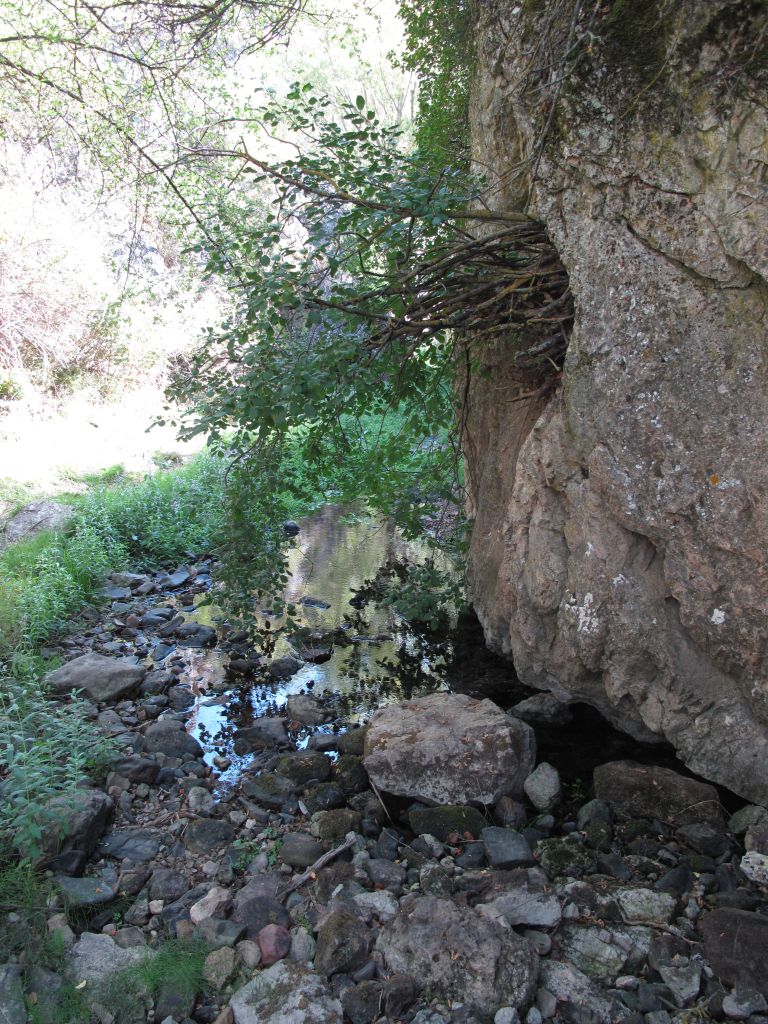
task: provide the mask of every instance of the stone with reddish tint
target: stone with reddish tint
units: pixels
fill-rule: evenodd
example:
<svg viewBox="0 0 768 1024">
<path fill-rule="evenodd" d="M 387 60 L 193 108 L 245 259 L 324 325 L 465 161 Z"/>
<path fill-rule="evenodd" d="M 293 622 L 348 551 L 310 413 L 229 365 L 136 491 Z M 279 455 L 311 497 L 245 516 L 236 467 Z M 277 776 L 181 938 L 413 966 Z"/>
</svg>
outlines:
<svg viewBox="0 0 768 1024">
<path fill-rule="evenodd" d="M 266 966 L 270 966 L 288 955 L 291 945 L 291 937 L 289 931 L 283 926 L 276 924 L 269 924 L 260 930 L 256 938 L 261 954 L 261 962 Z"/>
</svg>

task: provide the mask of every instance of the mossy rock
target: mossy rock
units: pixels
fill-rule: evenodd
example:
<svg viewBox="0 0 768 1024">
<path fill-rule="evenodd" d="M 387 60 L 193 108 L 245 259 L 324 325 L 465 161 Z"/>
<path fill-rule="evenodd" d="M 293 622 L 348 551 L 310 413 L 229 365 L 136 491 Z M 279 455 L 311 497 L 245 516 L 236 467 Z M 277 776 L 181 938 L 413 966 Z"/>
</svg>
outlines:
<svg viewBox="0 0 768 1024">
<path fill-rule="evenodd" d="M 541 867 L 550 878 L 563 877 L 569 877 L 578 878 L 593 874 L 596 870 L 596 857 L 594 851 L 572 840 L 566 839 L 555 838 L 540 841 L 537 845 L 536 852 Z"/>
<path fill-rule="evenodd" d="M 343 754 L 350 754 L 362 757 L 364 750 L 364 745 L 367 727 L 353 728 L 339 736 L 339 748 Z"/>
<path fill-rule="evenodd" d="M 592 821 L 585 826 L 584 831 L 586 845 L 592 849 L 603 852 L 607 852 L 610 850 L 613 837 L 613 830 L 611 826 L 605 823 L 596 821 Z"/>
<path fill-rule="evenodd" d="M 411 810 L 409 820 L 412 830 L 418 835 L 429 834 L 441 841 L 445 841 L 453 833 L 463 834 L 468 831 L 476 838 L 488 824 L 482 814 L 474 808 L 464 805 L 445 805 L 437 807 Z"/>
<path fill-rule="evenodd" d="M 297 786 L 305 785 L 311 781 L 326 782 L 330 779 L 331 771 L 331 761 L 324 754 L 313 751 L 299 751 L 281 756 L 277 763 L 276 769 L 278 773 L 293 781 Z"/>
<path fill-rule="evenodd" d="M 295 783 L 283 775 L 271 773 L 266 773 L 244 780 L 241 786 L 243 794 L 263 806 L 278 811 L 295 793 Z"/>
<path fill-rule="evenodd" d="M 338 759 L 332 770 L 332 777 L 340 786 L 346 794 L 351 795 L 365 791 L 369 786 L 368 774 L 363 766 L 361 757 L 353 754 L 342 754 Z"/>
<path fill-rule="evenodd" d="M 361 813 L 345 808 L 330 810 L 320 811 L 312 815 L 310 823 L 310 832 L 316 837 L 323 841 L 335 843 L 343 841 L 347 833 L 351 831 L 359 832 L 362 824 Z"/>
</svg>

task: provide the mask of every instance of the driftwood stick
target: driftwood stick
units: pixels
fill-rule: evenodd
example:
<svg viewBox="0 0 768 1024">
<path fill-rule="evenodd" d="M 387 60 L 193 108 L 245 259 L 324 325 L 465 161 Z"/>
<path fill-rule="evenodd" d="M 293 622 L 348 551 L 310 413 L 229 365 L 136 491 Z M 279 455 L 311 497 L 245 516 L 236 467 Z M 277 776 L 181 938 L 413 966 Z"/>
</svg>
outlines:
<svg viewBox="0 0 768 1024">
<path fill-rule="evenodd" d="M 319 870 L 340 854 L 354 845 L 357 838 L 355 835 L 350 833 L 342 844 L 325 853 L 301 875 L 291 881 L 289 885 L 278 892 L 278 898 L 283 898 L 312 878 L 315 872 Z"/>
</svg>

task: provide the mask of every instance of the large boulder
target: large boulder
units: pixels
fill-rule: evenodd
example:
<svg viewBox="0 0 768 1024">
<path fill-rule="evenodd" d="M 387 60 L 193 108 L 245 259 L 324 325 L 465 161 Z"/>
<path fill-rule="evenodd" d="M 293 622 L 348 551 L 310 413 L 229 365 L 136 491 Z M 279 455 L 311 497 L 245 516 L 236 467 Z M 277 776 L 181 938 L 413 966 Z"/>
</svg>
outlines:
<svg viewBox="0 0 768 1024">
<path fill-rule="evenodd" d="M 116 700 L 134 691 L 144 678 L 145 668 L 127 660 L 113 658 L 93 653 L 89 653 L 76 658 L 45 676 L 44 684 L 55 694 L 67 693 L 74 689 L 84 690 L 92 700 L 104 702 Z"/>
<path fill-rule="evenodd" d="M 374 714 L 366 734 L 363 762 L 373 783 L 384 792 L 433 804 L 494 804 L 502 795 L 521 795 L 526 778 L 535 766 L 536 744 L 533 730 L 524 722 L 507 716 L 489 700 L 478 700 L 458 694 L 438 693 L 387 707 Z"/>
<path fill-rule="evenodd" d="M 467 566 L 471 598 L 491 647 L 510 656 L 522 681 L 566 701 L 587 702 L 636 738 L 668 741 L 691 770 L 762 804 L 768 804 L 768 648 L 764 636 L 768 586 L 768 318 L 764 299 L 768 272 L 768 193 L 761 182 L 768 114 L 761 62 L 741 62 L 736 90 L 731 89 L 731 53 L 752 51 L 764 23 L 764 10 L 744 0 L 668 3 L 613 3 L 591 24 L 590 45 L 572 47 L 577 1 L 511 4 L 506 0 L 479 3 L 470 119 L 473 156 L 490 183 L 486 193 L 491 213 L 527 209 L 545 226 L 569 277 L 576 313 L 562 372 L 545 383 L 520 379 L 518 338 L 478 339 L 465 359 L 472 378 L 462 381 L 469 514 L 475 517 Z M 531 51 L 550 47 L 552 66 L 569 87 L 542 88 Z"/>
<path fill-rule="evenodd" d="M 233 1014 L 235 1024 L 341 1024 L 343 1017 L 342 1004 L 333 997 L 325 980 L 300 964 L 282 960 L 258 974 L 232 996 L 229 1005 Z"/>
<path fill-rule="evenodd" d="M 491 1016 L 501 1005 L 511 1005 L 522 1011 L 529 1006 L 534 994 L 539 971 L 539 958 L 528 940 L 505 928 L 476 910 L 459 906 L 448 900 L 427 896 L 404 899 L 398 914 L 382 928 L 375 946 L 390 971 L 410 974 L 424 987 L 438 993 L 442 998 L 465 1004 L 480 1016 Z"/>
<path fill-rule="evenodd" d="M 593 774 L 594 788 L 596 797 L 609 803 L 617 810 L 631 817 L 660 819 L 679 826 L 706 822 L 720 829 L 726 828 L 717 792 L 712 786 L 660 766 L 644 765 L 630 761 L 616 761 L 597 766 Z"/>
</svg>

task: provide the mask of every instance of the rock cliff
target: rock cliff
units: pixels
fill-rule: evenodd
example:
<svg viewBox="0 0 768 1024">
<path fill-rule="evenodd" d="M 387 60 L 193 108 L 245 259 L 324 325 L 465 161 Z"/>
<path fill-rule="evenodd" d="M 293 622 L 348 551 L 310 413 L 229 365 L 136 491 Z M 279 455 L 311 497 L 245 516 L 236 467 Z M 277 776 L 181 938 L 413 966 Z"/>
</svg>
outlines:
<svg viewBox="0 0 768 1024">
<path fill-rule="evenodd" d="M 570 276 L 576 318 L 560 380 L 548 397 L 519 400 L 512 361 L 515 344 L 473 348 L 475 369 L 469 384 L 465 440 L 470 510 L 476 517 L 468 567 L 473 600 L 491 646 L 512 656 L 522 681 L 568 699 L 588 702 L 638 739 L 667 739 L 690 768 L 756 801 L 768 804 L 768 133 L 765 4 L 743 0 L 665 0 L 582 3 L 578 0 L 489 0 L 480 10 L 471 117 L 474 161 L 489 177 L 491 204 L 496 210 L 526 209 L 544 222 Z"/>
</svg>

